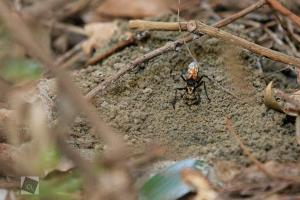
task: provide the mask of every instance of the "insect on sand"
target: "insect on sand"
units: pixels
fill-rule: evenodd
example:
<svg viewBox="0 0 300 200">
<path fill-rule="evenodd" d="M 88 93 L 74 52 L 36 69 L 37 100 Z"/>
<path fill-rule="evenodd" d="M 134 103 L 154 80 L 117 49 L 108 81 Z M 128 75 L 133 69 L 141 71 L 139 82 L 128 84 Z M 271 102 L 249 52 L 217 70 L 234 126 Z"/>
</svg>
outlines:
<svg viewBox="0 0 300 200">
<path fill-rule="evenodd" d="M 172 102 L 172 105 L 175 110 L 175 108 L 176 102 L 184 97 L 185 100 L 186 98 L 186 102 L 188 105 L 192 105 L 199 104 L 201 101 L 200 93 L 201 93 L 200 87 L 203 86 L 207 98 L 210 102 L 210 99 L 207 92 L 205 80 L 204 82 L 203 78 L 208 78 L 206 79 L 210 80 L 207 76 L 203 75 L 199 76 L 199 70 L 198 65 L 196 61 L 195 61 L 191 63 L 190 63 L 188 67 L 187 73 L 185 75 L 181 74 L 181 77 L 186 84 L 186 86 L 184 87 L 180 87 L 175 89 L 175 96 Z M 178 99 L 177 94 L 178 90 L 179 92 L 180 90 L 184 90 L 186 92 L 181 94 L 180 99 Z"/>
<path fill-rule="evenodd" d="M 188 69 L 185 75 L 181 74 L 181 77 L 186 84 L 186 86 L 184 87 L 175 88 L 175 96 L 172 102 L 172 105 L 175 110 L 175 108 L 176 102 L 184 97 L 187 101 L 185 102 L 189 105 L 193 105 L 198 104 L 201 102 L 200 92 L 201 93 L 200 87 L 203 86 L 206 96 L 210 103 L 210 97 L 209 99 L 208 95 L 205 82 L 203 78 L 210 80 L 212 80 L 205 75 L 203 75 L 199 76 L 199 65 L 186 43 L 184 41 L 184 44 L 188 51 L 190 56 L 192 57 L 194 61 L 189 64 Z M 178 15 L 179 32 L 181 32 L 180 23 L 180 5 L 181 1 L 179 0 L 178 0 L 178 10 L 177 17 Z M 186 92 L 181 94 L 180 99 L 177 98 L 177 93 L 179 90 L 183 90 Z"/>
</svg>

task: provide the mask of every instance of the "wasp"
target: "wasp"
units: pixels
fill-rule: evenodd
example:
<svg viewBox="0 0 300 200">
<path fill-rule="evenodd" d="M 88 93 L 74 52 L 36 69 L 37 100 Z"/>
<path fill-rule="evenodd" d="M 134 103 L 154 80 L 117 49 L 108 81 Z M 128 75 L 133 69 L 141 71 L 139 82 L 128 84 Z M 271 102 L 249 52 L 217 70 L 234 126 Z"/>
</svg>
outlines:
<svg viewBox="0 0 300 200">
<path fill-rule="evenodd" d="M 181 74 L 181 77 L 186 84 L 186 86 L 184 87 L 175 88 L 175 96 L 173 102 L 172 100 L 172 105 L 175 110 L 175 106 L 176 102 L 184 97 L 187 101 L 185 102 L 189 105 L 194 105 L 199 104 L 201 100 L 200 96 L 201 90 L 199 90 L 201 86 L 203 86 L 206 96 L 209 102 L 211 101 L 208 95 L 205 82 L 203 79 L 205 78 L 209 80 L 211 79 L 205 75 L 203 75 L 199 76 L 199 72 L 198 63 L 195 61 L 188 65 L 188 69 L 185 75 Z M 181 94 L 180 99 L 177 98 L 177 92 L 183 90 L 186 92 Z"/>
</svg>

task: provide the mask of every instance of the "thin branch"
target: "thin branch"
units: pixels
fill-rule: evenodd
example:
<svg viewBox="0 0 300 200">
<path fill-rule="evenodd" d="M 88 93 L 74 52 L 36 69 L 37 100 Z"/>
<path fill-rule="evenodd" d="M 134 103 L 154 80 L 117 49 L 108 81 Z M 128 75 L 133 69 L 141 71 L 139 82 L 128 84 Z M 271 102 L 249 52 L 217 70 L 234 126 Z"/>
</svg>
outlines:
<svg viewBox="0 0 300 200">
<path fill-rule="evenodd" d="M 48 20 L 42 20 L 41 23 L 46 26 L 51 28 L 51 27 L 67 32 L 75 33 L 80 35 L 87 36 L 87 35 L 86 31 L 82 28 L 78 26 L 73 25 L 59 22 L 55 21 L 57 22 L 46 21 Z"/>
<path fill-rule="evenodd" d="M 188 27 L 188 31 L 196 34 L 201 35 L 204 33 L 210 36 L 218 38 L 224 41 L 244 48 L 252 52 L 271 59 L 275 61 L 278 61 L 287 64 L 295 66 L 299 68 L 300 68 L 300 59 L 295 57 L 284 54 L 261 46 L 246 40 L 237 36 L 231 34 L 227 32 L 210 26 L 198 21 L 193 21 L 189 23 Z"/>
<path fill-rule="evenodd" d="M 99 62 L 108 57 L 114 53 L 134 43 L 135 41 L 135 39 L 133 35 L 131 34 L 129 34 L 127 39 L 119 41 L 119 42 L 107 51 L 106 51 L 103 53 L 95 56 L 91 58 L 87 61 L 87 65 L 93 65 Z"/>
<path fill-rule="evenodd" d="M 55 64 L 57 66 L 62 65 L 62 63 L 66 62 L 66 60 L 73 56 L 78 52 L 81 51 L 82 47 L 82 45 L 85 40 L 83 41 L 82 41 L 74 46 L 74 47 L 58 58 L 56 59 Z"/>
<path fill-rule="evenodd" d="M 284 54 L 261 46 L 251 42 L 239 37 L 227 32 L 205 24 L 199 21 L 192 21 L 190 22 L 181 22 L 180 27 L 181 30 L 188 31 L 196 34 L 200 36 L 204 33 L 210 36 L 218 38 L 226 42 L 234 44 L 244 48 L 255 53 L 269 58 L 276 61 L 295 66 L 300 68 L 300 59 L 295 57 Z M 152 30 L 162 30 L 173 31 L 173 29 L 177 24 L 177 31 L 179 27 L 177 22 L 156 22 L 139 20 L 135 20 L 130 23 L 131 27 L 137 28 L 142 27 L 144 31 L 145 29 Z"/>
<path fill-rule="evenodd" d="M 36 19 L 40 18 L 41 16 L 50 11 L 56 10 L 56 8 L 58 8 L 68 2 L 67 0 L 48 0 L 46 1 L 40 1 L 36 3 L 32 6 L 28 8 L 27 7 L 24 11 L 33 18 Z"/>
<path fill-rule="evenodd" d="M 191 42 L 194 38 L 194 36 L 190 35 L 189 36 L 183 37 L 173 42 L 168 43 L 163 46 L 152 51 L 142 56 L 137 58 L 113 75 L 108 78 L 93 89 L 85 96 L 88 99 L 92 99 L 95 95 L 101 91 L 103 91 L 110 84 L 115 81 L 123 75 L 128 71 L 133 69 L 142 63 L 152 59 L 169 51 L 175 50 L 177 46 L 183 45 L 185 41 L 186 43 Z M 252 5 L 244 9 L 239 12 L 232 15 L 220 21 L 213 25 L 214 27 L 218 27 L 219 28 L 225 26 L 246 15 L 263 6 L 266 2 L 265 0 L 259 0 L 259 1 Z M 177 28 L 178 28 L 178 23 L 176 24 Z"/>
<path fill-rule="evenodd" d="M 236 132 L 233 126 L 232 121 L 228 118 L 226 118 L 226 126 L 228 130 L 231 135 L 235 140 L 246 155 L 258 168 L 259 169 L 268 176 L 271 177 L 272 177 L 272 174 L 271 174 L 267 171 L 263 165 L 251 152 L 249 148 L 245 146 L 240 137 Z"/>
<path fill-rule="evenodd" d="M 273 171 L 269 171 L 264 165 L 264 164 L 259 161 L 251 152 L 251 150 L 247 147 L 246 147 L 242 141 L 242 140 L 235 130 L 233 126 L 232 121 L 228 118 L 226 116 L 226 127 L 231 135 L 239 145 L 240 147 L 246 155 L 257 167 L 260 170 L 267 176 L 271 178 L 275 178 L 280 179 L 286 181 L 296 182 L 300 182 L 300 177 L 298 176 L 286 176 L 278 174 L 274 174 Z"/>
<path fill-rule="evenodd" d="M 276 0 L 267 0 L 268 4 L 275 10 L 279 12 L 283 15 L 287 17 L 296 24 L 300 27 L 300 17 L 299 17 L 295 14 L 285 7 L 279 2 Z"/>
</svg>

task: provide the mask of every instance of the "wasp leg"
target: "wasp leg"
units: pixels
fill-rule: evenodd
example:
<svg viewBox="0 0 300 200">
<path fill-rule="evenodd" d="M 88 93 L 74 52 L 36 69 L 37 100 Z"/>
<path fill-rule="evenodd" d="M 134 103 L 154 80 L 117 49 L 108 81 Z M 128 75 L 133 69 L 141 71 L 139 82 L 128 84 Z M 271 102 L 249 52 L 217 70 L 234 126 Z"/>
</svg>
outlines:
<svg viewBox="0 0 300 200">
<path fill-rule="evenodd" d="M 177 95 L 177 91 L 180 90 L 186 90 L 185 86 L 184 88 L 176 88 L 175 91 L 175 96 L 171 103 L 172 103 L 172 106 L 175 111 L 175 107 L 177 100 L 178 102 Z M 182 99 L 183 95 L 181 95 L 180 99 Z"/>
<path fill-rule="evenodd" d="M 203 85 L 205 92 L 207 98 L 209 102 L 211 101 L 208 95 L 205 81 L 202 81 L 202 78 L 205 77 L 207 77 L 203 75 L 203 77 L 202 75 L 198 82 L 198 85 L 194 88 L 197 88 L 201 86 L 202 85 Z"/>
<path fill-rule="evenodd" d="M 183 75 L 181 73 L 181 78 L 184 79 L 182 80 L 186 82 L 187 81 Z"/>
<path fill-rule="evenodd" d="M 205 78 L 210 81 L 211 81 L 213 80 L 209 77 L 205 75 L 201 75 L 200 79 L 201 81 L 204 77 Z"/>
<path fill-rule="evenodd" d="M 201 100 L 200 92 L 197 92 L 197 99 L 195 103 L 195 104 L 199 105 L 197 104 L 200 104 Z"/>
<path fill-rule="evenodd" d="M 206 87 L 206 84 L 203 80 L 203 85 L 205 92 L 207 98 L 210 103 L 211 101 L 211 100 L 208 95 Z"/>
</svg>

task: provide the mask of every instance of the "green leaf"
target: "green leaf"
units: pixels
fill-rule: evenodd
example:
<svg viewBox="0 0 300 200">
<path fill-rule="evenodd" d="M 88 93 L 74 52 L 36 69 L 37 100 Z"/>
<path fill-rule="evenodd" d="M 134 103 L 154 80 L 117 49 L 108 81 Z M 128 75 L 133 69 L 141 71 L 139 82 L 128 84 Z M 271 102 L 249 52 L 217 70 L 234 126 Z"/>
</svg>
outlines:
<svg viewBox="0 0 300 200">
<path fill-rule="evenodd" d="M 19 58 L 21 59 L 14 59 L 5 61 L 4 63 L 1 67 L 0 72 L 1 76 L 7 80 L 15 82 L 19 82 L 25 80 L 31 80 L 38 79 L 42 73 L 42 69 L 41 65 L 37 62 L 33 61 L 34 60 Z"/>
<path fill-rule="evenodd" d="M 164 169 L 152 177 L 140 188 L 139 193 L 139 200 L 153 200 L 151 199 L 160 200 L 174 200 L 179 198 L 193 191 L 193 189 L 184 183 L 181 179 L 180 171 L 184 169 L 189 168 L 199 170 L 204 175 L 209 177 L 213 175 L 213 169 L 207 164 L 204 161 L 195 159 L 188 159 L 177 162 L 173 165 Z"/>
</svg>

